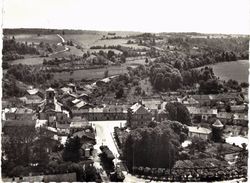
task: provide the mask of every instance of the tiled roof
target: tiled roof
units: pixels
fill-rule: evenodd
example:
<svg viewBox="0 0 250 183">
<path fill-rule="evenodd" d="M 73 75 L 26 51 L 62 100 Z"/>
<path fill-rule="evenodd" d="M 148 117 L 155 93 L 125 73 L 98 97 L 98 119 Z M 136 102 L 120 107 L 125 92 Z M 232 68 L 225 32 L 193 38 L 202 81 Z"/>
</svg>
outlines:
<svg viewBox="0 0 250 183">
<path fill-rule="evenodd" d="M 123 113 L 125 111 L 126 113 L 126 108 L 125 110 L 124 106 L 120 105 L 108 105 L 104 107 L 103 110 L 104 113 Z"/>
<path fill-rule="evenodd" d="M 6 122 L 5 120 L 4 127 L 25 127 L 29 126 L 32 127 L 34 126 L 35 128 L 36 122 L 35 120 L 7 120 Z"/>
<path fill-rule="evenodd" d="M 138 103 L 137 103 L 133 105 L 129 108 L 132 110 L 132 113 L 135 113 L 141 108 L 145 110 L 145 112 L 150 112 L 149 109 L 148 109 L 142 105 Z"/>
<path fill-rule="evenodd" d="M 233 114 L 232 113 L 224 112 L 218 112 L 217 114 L 217 118 L 230 119 L 232 118 Z"/>
<path fill-rule="evenodd" d="M 210 134 L 211 132 L 211 130 L 203 127 L 189 126 L 188 125 L 189 132 L 193 133 L 206 134 Z"/>
<path fill-rule="evenodd" d="M 187 108 L 191 114 L 200 114 L 207 115 L 205 114 L 209 115 L 213 114 L 216 115 L 218 110 L 216 109 L 203 108 L 191 107 L 187 107 Z"/>
</svg>

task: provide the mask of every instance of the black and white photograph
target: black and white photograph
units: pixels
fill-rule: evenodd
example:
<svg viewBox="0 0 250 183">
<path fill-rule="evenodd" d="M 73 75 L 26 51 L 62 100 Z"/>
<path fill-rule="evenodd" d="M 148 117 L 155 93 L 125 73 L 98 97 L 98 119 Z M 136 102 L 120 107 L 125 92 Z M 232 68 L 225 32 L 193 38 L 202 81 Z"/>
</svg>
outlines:
<svg viewBox="0 0 250 183">
<path fill-rule="evenodd" d="M 125 182 L 129 183 L 160 182 L 248 182 L 248 112 L 250 13 L 250 2 L 245 0 L 89 0 L 2 0 L 1 5 L 1 62 L 1 182 Z"/>
</svg>

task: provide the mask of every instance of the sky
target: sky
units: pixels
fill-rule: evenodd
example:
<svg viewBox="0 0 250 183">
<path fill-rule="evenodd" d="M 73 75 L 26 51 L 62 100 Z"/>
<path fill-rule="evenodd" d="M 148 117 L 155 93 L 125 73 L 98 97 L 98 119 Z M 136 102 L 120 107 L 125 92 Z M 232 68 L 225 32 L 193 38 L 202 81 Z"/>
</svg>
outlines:
<svg viewBox="0 0 250 183">
<path fill-rule="evenodd" d="M 163 32 L 190 32 L 213 33 L 238 34 L 250 34 L 250 0 L 3 0 L 3 13 L 2 22 L 4 28 L 47 28 L 70 29 L 120 31 Z"/>
</svg>

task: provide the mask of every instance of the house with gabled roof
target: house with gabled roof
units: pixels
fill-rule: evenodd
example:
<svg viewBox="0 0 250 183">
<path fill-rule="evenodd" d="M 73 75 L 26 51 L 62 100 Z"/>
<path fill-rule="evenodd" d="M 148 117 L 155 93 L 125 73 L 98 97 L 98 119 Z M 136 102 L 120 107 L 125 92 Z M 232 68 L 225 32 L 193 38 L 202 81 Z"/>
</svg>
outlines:
<svg viewBox="0 0 250 183">
<path fill-rule="evenodd" d="M 30 106 L 36 106 L 40 104 L 41 104 L 41 103 L 43 100 L 44 95 L 43 94 L 39 89 L 33 88 L 34 89 L 30 89 L 26 90 L 26 94 L 22 97 L 19 98 L 25 105 Z"/>
<path fill-rule="evenodd" d="M 218 110 L 216 109 L 212 109 L 205 107 L 187 107 L 188 110 L 190 114 L 192 119 L 199 119 L 201 121 L 208 121 L 208 119 L 213 118 L 217 116 Z"/>
<path fill-rule="evenodd" d="M 197 107 L 199 106 L 199 102 L 191 96 L 187 95 L 187 96 L 182 97 L 184 98 L 177 98 L 177 102 L 181 103 L 186 106 L 190 106 Z"/>
<path fill-rule="evenodd" d="M 132 128 L 142 127 L 143 126 L 147 126 L 152 120 L 152 115 L 149 109 L 145 107 L 141 104 L 139 103 L 137 103 L 133 105 L 128 109 L 128 126 Z"/>
</svg>

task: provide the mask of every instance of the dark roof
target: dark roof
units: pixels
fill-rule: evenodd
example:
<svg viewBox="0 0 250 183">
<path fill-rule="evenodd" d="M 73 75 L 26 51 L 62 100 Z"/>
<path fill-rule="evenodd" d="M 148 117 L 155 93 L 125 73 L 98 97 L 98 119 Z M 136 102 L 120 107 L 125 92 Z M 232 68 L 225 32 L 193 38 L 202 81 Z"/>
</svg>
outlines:
<svg viewBox="0 0 250 183">
<path fill-rule="evenodd" d="M 29 127 L 27 126 L 32 127 L 34 126 L 35 128 L 36 121 L 34 120 L 8 120 L 3 123 L 3 127 Z"/>
<path fill-rule="evenodd" d="M 81 131 L 77 131 L 79 132 L 75 132 L 73 135 L 73 137 L 78 136 L 79 138 L 86 137 L 91 140 L 95 140 L 95 134 L 91 132 Z"/>
<path fill-rule="evenodd" d="M 125 109 L 126 111 L 126 107 L 121 105 L 109 105 L 105 107 L 104 106 L 103 112 L 106 113 L 123 113 L 124 111 Z"/>
</svg>

